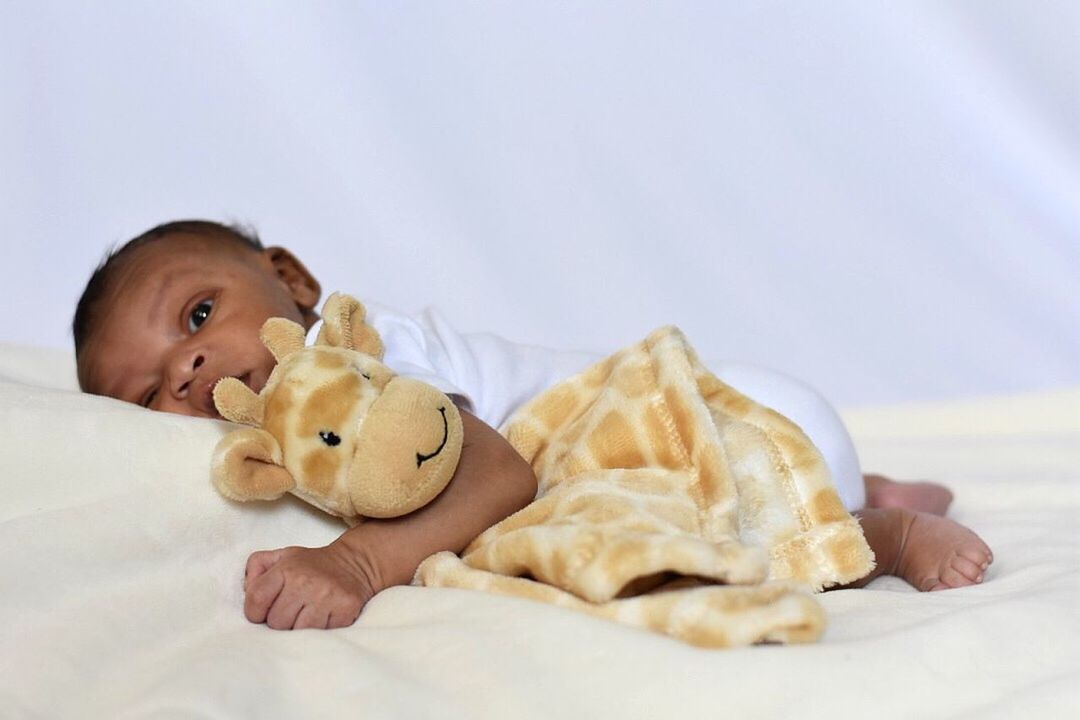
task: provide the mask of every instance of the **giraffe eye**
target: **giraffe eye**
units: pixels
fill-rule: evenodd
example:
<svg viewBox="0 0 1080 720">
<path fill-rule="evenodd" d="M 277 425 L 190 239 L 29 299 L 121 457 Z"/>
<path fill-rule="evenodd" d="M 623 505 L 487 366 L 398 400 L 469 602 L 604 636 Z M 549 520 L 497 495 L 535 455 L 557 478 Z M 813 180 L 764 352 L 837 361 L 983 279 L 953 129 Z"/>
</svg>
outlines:
<svg viewBox="0 0 1080 720">
<path fill-rule="evenodd" d="M 339 445 L 341 441 L 340 437 L 331 431 L 323 430 L 318 433 L 319 436 L 325 444 L 332 447 Z"/>
</svg>

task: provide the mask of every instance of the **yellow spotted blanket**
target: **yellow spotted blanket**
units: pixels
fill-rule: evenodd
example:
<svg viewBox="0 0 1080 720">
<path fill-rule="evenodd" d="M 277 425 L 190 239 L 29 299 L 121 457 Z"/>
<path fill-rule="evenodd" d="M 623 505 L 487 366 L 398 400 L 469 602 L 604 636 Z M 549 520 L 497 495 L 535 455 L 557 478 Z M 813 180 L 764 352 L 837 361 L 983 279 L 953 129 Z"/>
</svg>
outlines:
<svg viewBox="0 0 1080 720">
<path fill-rule="evenodd" d="M 545 391 L 517 410 L 499 430 L 535 470 L 540 485 L 535 502 L 478 536 L 460 556 L 441 552 L 423 561 L 416 579 L 426 586 L 470 588 L 543 601 L 659 632 L 698 646 L 723 647 L 763 642 L 812 642 L 822 635 L 825 615 L 812 592 L 859 579 L 873 568 L 873 556 L 856 521 L 843 507 L 820 453 L 796 424 L 729 387 L 704 367 L 680 330 L 670 325 Z"/>
</svg>

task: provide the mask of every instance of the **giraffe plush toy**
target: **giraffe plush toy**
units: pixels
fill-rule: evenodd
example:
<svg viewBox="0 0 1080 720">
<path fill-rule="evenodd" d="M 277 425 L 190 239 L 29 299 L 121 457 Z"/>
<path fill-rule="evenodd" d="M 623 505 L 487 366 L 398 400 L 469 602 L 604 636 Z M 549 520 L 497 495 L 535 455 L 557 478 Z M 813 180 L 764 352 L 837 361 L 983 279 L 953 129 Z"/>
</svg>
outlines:
<svg viewBox="0 0 1080 720">
<path fill-rule="evenodd" d="M 456 469 L 464 437 L 460 414 L 447 395 L 424 383 L 397 376 L 379 361 L 384 350 L 378 334 L 364 322 L 365 308 L 353 298 L 335 293 L 323 307 L 323 325 L 314 346 L 304 347 L 305 331 L 300 325 L 282 318 L 272 318 L 263 325 L 261 338 L 278 362 L 259 395 L 235 378 L 224 378 L 214 388 L 214 402 L 223 418 L 255 427 L 230 432 L 217 445 L 212 464 L 215 485 L 222 494 L 236 500 L 272 500 L 288 491 L 353 525 L 363 517 L 385 518 L 406 514 L 428 503 L 446 487 Z"/>
</svg>

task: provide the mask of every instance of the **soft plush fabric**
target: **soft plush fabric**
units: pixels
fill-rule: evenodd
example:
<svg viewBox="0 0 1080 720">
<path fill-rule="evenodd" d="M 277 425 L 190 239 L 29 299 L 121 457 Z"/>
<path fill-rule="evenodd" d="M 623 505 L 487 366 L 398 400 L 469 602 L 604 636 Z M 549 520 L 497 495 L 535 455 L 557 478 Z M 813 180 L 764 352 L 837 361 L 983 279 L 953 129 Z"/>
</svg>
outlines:
<svg viewBox="0 0 1080 720">
<path fill-rule="evenodd" d="M 695 645 L 721 647 L 768 641 L 813 641 L 823 630 L 822 612 L 806 590 L 857 580 L 873 568 L 873 557 L 856 521 L 844 509 L 820 453 L 794 423 L 724 384 L 699 361 L 683 333 L 669 325 L 542 393 L 514 413 L 500 430 L 533 467 L 539 482 L 538 500 L 479 536 L 461 556 L 443 552 L 421 564 L 417 577 L 427 586 L 471 588 L 541 600 L 670 635 Z"/>
<path fill-rule="evenodd" d="M 399 587 L 376 596 L 353 627 L 332 631 L 276 632 L 243 619 L 241 581 L 245 557 L 255 549 L 326 544 L 342 532 L 342 523 L 289 497 L 272 504 L 243 505 L 222 499 L 212 487 L 207 460 L 227 424 L 152 413 L 130 405 L 76 393 L 69 353 L 0 346 L 0 715 L 7 717 L 159 717 L 584 718 L 799 717 L 952 718 L 1071 717 L 1080 699 L 1080 614 L 1080 389 L 845 413 L 865 467 L 902 477 L 945 480 L 956 493 L 952 516 L 981 533 L 996 555 L 983 585 L 929 594 L 918 593 L 896 578 L 880 578 L 866 589 L 830 591 L 817 596 L 829 619 L 824 634 L 815 645 L 754 646 L 717 652 L 547 604 L 464 590 Z"/>
<path fill-rule="evenodd" d="M 455 472 L 464 440 L 461 416 L 449 397 L 431 385 L 396 375 L 382 363 L 383 345 L 377 333 L 365 322 L 365 307 L 350 296 L 335 293 L 324 303 L 322 325 L 316 344 L 306 347 L 304 327 L 285 318 L 270 318 L 263 324 L 259 337 L 277 361 L 267 381 L 257 394 L 237 377 L 222 378 L 212 389 L 215 406 L 223 418 L 250 426 L 230 432 L 216 447 L 211 468 L 216 488 L 225 496 L 235 500 L 275 500 L 287 491 L 352 525 L 366 517 L 381 518 L 403 516 L 427 504 L 446 487 Z"/>
</svg>

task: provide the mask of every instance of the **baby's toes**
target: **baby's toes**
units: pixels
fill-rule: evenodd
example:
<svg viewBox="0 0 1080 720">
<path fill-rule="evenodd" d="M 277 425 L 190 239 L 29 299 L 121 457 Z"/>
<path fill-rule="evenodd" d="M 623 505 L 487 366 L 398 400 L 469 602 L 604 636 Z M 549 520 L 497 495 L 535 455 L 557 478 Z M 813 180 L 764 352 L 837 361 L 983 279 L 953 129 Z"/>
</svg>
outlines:
<svg viewBox="0 0 1080 720">
<path fill-rule="evenodd" d="M 949 565 L 942 573 L 942 579 L 955 587 L 982 582 L 983 572 L 983 568 L 978 564 L 963 556 L 957 556 L 951 561 Z M 961 579 L 959 584 L 953 583 L 957 576 Z"/>
<path fill-rule="evenodd" d="M 971 542 L 966 544 L 959 549 L 958 555 L 965 560 L 978 566 L 981 570 L 985 570 L 993 561 L 993 557 L 989 548 L 982 540 L 975 536 Z"/>
<path fill-rule="evenodd" d="M 950 563 L 954 570 L 955 570 L 973 583 L 979 583 L 983 582 L 983 572 L 985 569 L 981 563 L 972 562 L 969 558 L 958 556 Z"/>
</svg>

